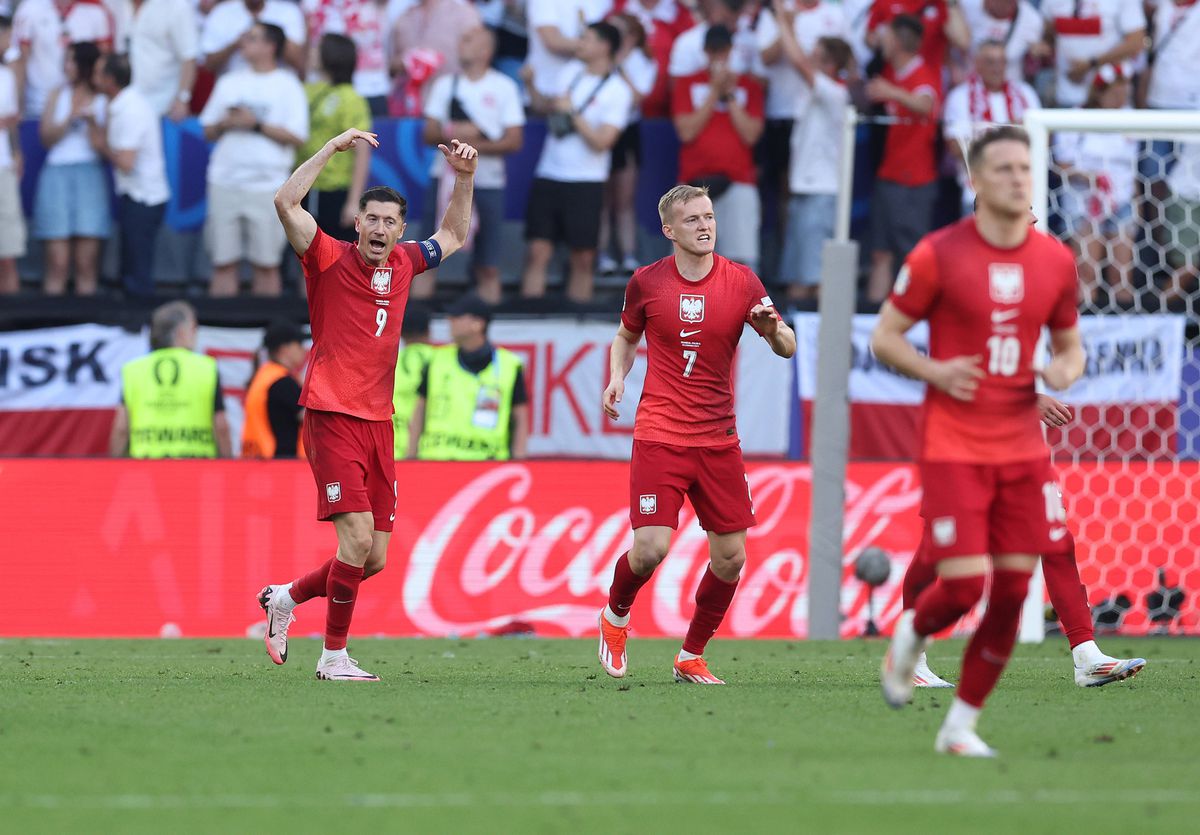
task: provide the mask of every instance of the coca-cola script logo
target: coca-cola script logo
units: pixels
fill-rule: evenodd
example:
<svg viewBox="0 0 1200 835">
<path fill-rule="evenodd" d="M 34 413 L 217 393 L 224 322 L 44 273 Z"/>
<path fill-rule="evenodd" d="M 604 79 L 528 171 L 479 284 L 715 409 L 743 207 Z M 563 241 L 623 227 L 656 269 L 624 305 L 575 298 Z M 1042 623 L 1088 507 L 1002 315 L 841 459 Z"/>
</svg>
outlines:
<svg viewBox="0 0 1200 835">
<path fill-rule="evenodd" d="M 486 470 L 448 497 L 417 537 L 404 578 L 402 606 L 420 633 L 432 635 L 469 635 L 500 628 L 515 620 L 531 621 L 542 634 L 578 636 L 595 632 L 598 613 L 605 602 L 615 559 L 632 545 L 626 493 L 619 484 L 563 489 L 571 481 L 549 475 L 546 470 L 513 463 Z M 758 525 L 748 531 L 748 561 L 722 632 L 734 636 L 803 637 L 807 632 L 807 553 L 810 469 L 802 465 L 752 465 L 747 477 L 755 498 Z M 669 554 L 638 598 L 633 621 L 634 632 L 644 635 L 682 635 L 692 615 L 694 593 L 707 564 L 707 538 L 689 507 L 683 514 Z M 888 468 L 889 474 L 868 485 L 847 484 L 846 566 L 851 572 L 852 555 L 867 545 L 913 536 L 912 526 L 893 526 L 894 516 L 914 516 L 918 494 L 913 473 L 905 469 Z"/>
</svg>

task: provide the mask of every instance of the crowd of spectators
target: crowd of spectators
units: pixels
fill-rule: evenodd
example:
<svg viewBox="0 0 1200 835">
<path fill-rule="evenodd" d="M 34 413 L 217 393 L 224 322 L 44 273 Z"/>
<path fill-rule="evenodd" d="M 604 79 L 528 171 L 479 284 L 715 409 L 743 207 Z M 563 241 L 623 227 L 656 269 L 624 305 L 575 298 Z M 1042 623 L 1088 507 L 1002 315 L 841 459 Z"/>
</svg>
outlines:
<svg viewBox="0 0 1200 835">
<path fill-rule="evenodd" d="M 832 233 L 843 127 L 851 106 L 873 119 L 871 210 L 863 231 L 866 299 L 884 299 L 902 259 L 922 234 L 969 211 L 972 199 L 962 160 L 966 142 L 989 123 L 1016 122 L 1038 106 L 1197 109 L 1200 99 L 1200 3 L 1186 0 L 652 0 L 19 0 L 13 9 L 0 9 L 0 127 L 9 137 L 0 143 L 0 294 L 19 289 L 16 261 L 32 246 L 42 247 L 43 293 L 96 293 L 101 252 L 113 222 L 107 167 L 114 169 L 121 285 L 128 296 L 154 294 L 149 256 L 168 198 L 158 121 L 196 116 L 211 143 L 204 243 L 213 266 L 209 291 L 215 296 L 280 294 L 283 237 L 269 198 L 298 161 L 339 131 L 388 117 L 420 117 L 425 144 L 467 140 L 481 151 L 470 267 L 474 286 L 489 303 L 500 300 L 506 156 L 522 150 L 527 119 L 545 120 L 548 133 L 532 175 L 525 221 L 525 264 L 509 293 L 535 298 L 554 292 L 581 303 L 592 298 L 595 275 L 628 273 L 639 265 L 634 200 L 640 160 L 639 119 L 670 119 L 679 138 L 678 180 L 708 186 L 720 218 L 719 251 L 756 268 L 794 302 L 816 296 L 822 244 Z M 1176 296 L 1191 293 L 1197 281 L 1200 154 L 1192 145 L 1083 132 L 1054 137 L 1056 221 L 1079 251 L 1082 296 L 1098 304 L 1134 306 L 1139 286 L 1161 279 Z M 369 149 L 331 163 L 309 196 L 309 208 L 329 231 L 351 238 L 357 199 L 369 180 Z M 29 219 L 22 216 L 18 186 L 22 161 L 14 130 L 20 120 L 37 120 L 46 155 Z M 435 161 L 421 221 L 429 224 L 445 201 L 448 177 Z M 1149 237 L 1167 254 L 1158 276 L 1139 269 L 1138 247 Z M 551 275 L 558 249 L 567 251 L 561 291 Z M 416 296 L 431 296 L 438 280 L 432 273 L 413 288 Z M 1151 215 L 1171 230 L 1146 233 Z"/>
</svg>

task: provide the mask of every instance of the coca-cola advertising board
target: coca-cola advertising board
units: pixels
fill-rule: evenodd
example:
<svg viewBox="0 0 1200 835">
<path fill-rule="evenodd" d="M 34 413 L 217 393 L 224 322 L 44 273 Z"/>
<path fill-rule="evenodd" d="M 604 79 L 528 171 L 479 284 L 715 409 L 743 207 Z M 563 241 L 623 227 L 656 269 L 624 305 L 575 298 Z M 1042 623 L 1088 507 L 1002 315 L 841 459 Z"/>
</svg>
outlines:
<svg viewBox="0 0 1200 835">
<path fill-rule="evenodd" d="M 323 562 L 336 551 L 332 526 L 315 521 L 315 486 L 303 462 L 0 460 L 6 601 L 0 608 L 0 636 L 237 636 L 249 634 L 263 622 L 254 597 L 265 583 L 287 581 Z M 591 635 L 609 584 L 615 558 L 630 546 L 627 463 L 546 461 L 497 464 L 399 463 L 400 494 L 387 570 L 365 583 L 355 610 L 356 635 L 428 636 L 493 634 L 525 628 L 549 637 Z M 721 636 L 800 638 L 806 635 L 810 469 L 795 463 L 751 463 L 747 470 L 759 524 L 749 532 L 747 566 Z M 877 618 L 886 626 L 899 612 L 899 582 L 919 538 L 919 480 L 912 466 L 851 463 L 846 484 L 846 541 L 841 599 L 844 637 L 862 634 L 867 612 L 867 590 L 853 578 L 853 557 L 870 544 L 884 549 L 894 560 L 890 580 L 875 593 Z M 1122 590 L 1135 602 L 1124 623 L 1134 633 L 1148 628 L 1141 602 L 1161 563 L 1187 592 L 1176 626 L 1193 632 L 1199 623 L 1200 553 L 1193 525 L 1187 547 L 1160 548 L 1151 525 L 1129 533 L 1091 527 L 1080 532 L 1083 575 L 1095 603 Z M 686 506 L 670 554 L 638 598 L 632 626 L 639 636 L 680 636 L 687 630 L 694 591 L 706 563 L 706 538 Z M 298 609 L 297 635 L 320 632 L 325 618 L 320 600 Z M 1087 502 L 1086 485 L 1097 481 L 1067 472 L 1068 499 Z M 1193 467 L 1183 478 L 1176 488 L 1200 495 L 1200 476 Z M 1152 553 L 1153 561 L 1125 566 L 1134 553 Z M 1130 491 L 1152 481 L 1129 480 Z"/>
</svg>

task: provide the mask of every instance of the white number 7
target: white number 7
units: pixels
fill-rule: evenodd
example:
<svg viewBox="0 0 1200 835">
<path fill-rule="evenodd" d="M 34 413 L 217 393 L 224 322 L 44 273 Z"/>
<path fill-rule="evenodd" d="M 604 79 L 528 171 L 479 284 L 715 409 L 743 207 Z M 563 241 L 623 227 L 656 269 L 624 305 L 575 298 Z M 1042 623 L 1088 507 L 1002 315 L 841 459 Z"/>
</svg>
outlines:
<svg viewBox="0 0 1200 835">
<path fill-rule="evenodd" d="M 699 352 L 692 350 L 685 350 L 682 352 L 684 357 L 687 361 L 686 366 L 683 372 L 683 377 L 690 377 Z"/>
<path fill-rule="evenodd" d="M 378 326 L 375 336 L 378 337 L 382 334 L 387 322 L 388 316 L 388 311 L 383 308 L 378 308 L 376 315 L 376 322 Z"/>
</svg>

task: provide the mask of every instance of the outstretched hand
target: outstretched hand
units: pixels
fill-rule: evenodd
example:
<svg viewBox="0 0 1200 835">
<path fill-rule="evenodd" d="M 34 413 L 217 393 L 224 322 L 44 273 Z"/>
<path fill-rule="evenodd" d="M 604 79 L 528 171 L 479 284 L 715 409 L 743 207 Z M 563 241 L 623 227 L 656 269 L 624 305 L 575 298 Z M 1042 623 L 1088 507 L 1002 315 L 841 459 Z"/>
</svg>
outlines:
<svg viewBox="0 0 1200 835">
<path fill-rule="evenodd" d="M 450 147 L 440 143 L 438 147 L 446 161 L 456 173 L 474 175 L 478 162 L 478 152 L 473 146 L 455 139 L 450 142 Z"/>
<path fill-rule="evenodd" d="M 355 143 L 360 140 L 366 142 L 373 148 L 378 148 L 379 144 L 378 139 L 376 134 L 352 128 L 329 140 L 336 152 L 342 152 L 350 150 L 355 147 Z"/>
</svg>

